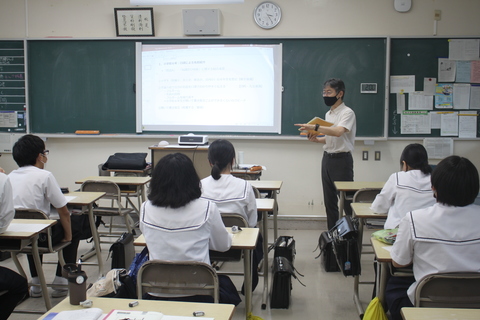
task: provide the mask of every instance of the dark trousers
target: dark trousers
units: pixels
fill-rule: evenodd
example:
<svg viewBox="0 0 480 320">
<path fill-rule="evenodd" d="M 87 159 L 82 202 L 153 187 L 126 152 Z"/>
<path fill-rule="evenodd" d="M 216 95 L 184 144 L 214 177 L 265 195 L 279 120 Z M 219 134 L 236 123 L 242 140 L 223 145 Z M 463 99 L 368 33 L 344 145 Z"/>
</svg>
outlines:
<svg viewBox="0 0 480 320">
<path fill-rule="evenodd" d="M 338 192 L 334 183 L 336 181 L 353 181 L 353 158 L 350 152 L 346 153 L 328 154 L 325 151 L 322 161 L 322 180 L 324 200 L 326 210 L 328 230 L 334 227 L 339 216 L 338 203 Z M 352 215 L 350 204 L 345 202 L 344 206 L 346 215 Z"/>
<path fill-rule="evenodd" d="M 70 245 L 66 247 L 62 250 L 65 263 L 77 263 L 77 255 L 78 247 L 82 231 L 83 226 L 80 222 L 82 218 L 78 215 L 71 215 L 72 236 L 72 240 Z M 56 244 L 60 242 L 64 237 L 64 231 L 59 219 L 57 223 L 51 228 L 52 240 L 52 244 Z M 36 271 L 34 260 L 32 255 L 27 255 L 30 271 L 32 277 L 37 277 L 37 269 Z M 47 247 L 48 245 L 46 234 L 40 234 L 38 242 L 39 247 Z M 56 276 L 62 277 L 62 269 L 60 263 L 57 263 Z M 43 261 L 43 255 L 40 255 L 40 260 Z"/>
<path fill-rule="evenodd" d="M 391 276 L 388 280 L 386 288 L 385 296 L 385 300 L 392 320 L 402 320 L 401 311 L 401 307 L 413 307 L 413 305 L 409 298 L 407 294 L 408 289 L 415 281 L 414 277 L 399 277 Z"/>
<path fill-rule="evenodd" d="M 9 269 L 4 267 L 0 267 L 0 292 L 5 290 L 9 291 L 0 296 L 0 320 L 4 320 L 8 319 L 10 315 L 13 311 L 19 302 L 27 295 L 28 291 L 28 287 L 27 280 L 17 273 Z"/>
</svg>

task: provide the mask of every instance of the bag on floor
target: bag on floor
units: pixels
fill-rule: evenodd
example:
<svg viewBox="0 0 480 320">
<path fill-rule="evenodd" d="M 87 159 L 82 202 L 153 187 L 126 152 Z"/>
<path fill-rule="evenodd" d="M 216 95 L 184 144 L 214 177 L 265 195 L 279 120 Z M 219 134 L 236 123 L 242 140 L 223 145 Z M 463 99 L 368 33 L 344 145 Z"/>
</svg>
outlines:
<svg viewBox="0 0 480 320">
<path fill-rule="evenodd" d="M 145 262 L 149 260 L 149 252 L 147 247 L 145 247 L 141 252 L 136 254 L 131 264 L 130 265 L 128 273 L 132 279 L 135 285 L 136 285 L 137 279 L 137 275 L 140 268 Z"/>
<path fill-rule="evenodd" d="M 87 291 L 87 297 L 105 297 L 137 299 L 136 287 L 131 278 L 128 274 L 126 269 L 112 269 L 103 277 L 94 283 Z"/>
<path fill-rule="evenodd" d="M 336 272 L 340 271 L 338 266 L 333 248 L 333 240 L 330 235 L 328 231 L 323 231 L 320 236 L 318 243 L 318 247 L 320 251 L 319 255 L 314 259 L 320 258 L 321 264 L 326 272 Z"/>
<path fill-rule="evenodd" d="M 352 216 L 344 216 L 342 219 L 338 220 L 335 226 L 329 230 L 330 235 L 333 240 L 333 247 L 338 266 L 345 276 L 355 276 L 361 274 L 361 265 L 358 241 L 358 220 L 350 217 Z"/>
<path fill-rule="evenodd" d="M 296 273 L 301 276 L 302 276 L 293 266 L 293 264 L 285 257 L 279 256 L 274 258 L 273 262 L 272 279 L 272 285 L 270 301 L 270 308 L 279 308 L 288 309 L 290 304 L 292 285 L 291 280 L 292 276 L 300 282 L 304 286 L 305 286 L 297 277 Z"/>
<path fill-rule="evenodd" d="M 367 308 L 364 313 L 363 320 L 388 320 L 388 317 L 387 317 L 378 297 L 375 297 L 369 304 Z"/>
<path fill-rule="evenodd" d="M 274 245 L 274 258 L 279 256 L 284 257 L 286 257 L 292 264 L 293 265 L 296 252 L 295 247 L 295 241 L 292 236 L 279 236 L 275 242 Z"/>
<path fill-rule="evenodd" d="M 111 245 L 109 252 L 112 256 L 112 262 L 111 269 L 122 268 L 126 268 L 130 266 L 135 256 L 135 251 L 133 243 L 134 241 L 134 237 L 132 233 L 124 232 L 116 242 Z"/>
</svg>

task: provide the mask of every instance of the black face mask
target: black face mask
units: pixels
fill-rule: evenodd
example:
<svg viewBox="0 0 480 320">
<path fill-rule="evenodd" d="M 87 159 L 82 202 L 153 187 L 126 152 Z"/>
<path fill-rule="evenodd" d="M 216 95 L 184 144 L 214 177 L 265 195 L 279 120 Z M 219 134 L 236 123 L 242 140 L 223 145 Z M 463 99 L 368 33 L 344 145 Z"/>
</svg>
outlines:
<svg viewBox="0 0 480 320">
<path fill-rule="evenodd" d="M 323 97 L 324 101 L 325 104 L 330 107 L 334 105 L 338 100 L 338 99 L 335 95 L 334 97 L 330 97 L 326 96 L 327 97 Z"/>
</svg>

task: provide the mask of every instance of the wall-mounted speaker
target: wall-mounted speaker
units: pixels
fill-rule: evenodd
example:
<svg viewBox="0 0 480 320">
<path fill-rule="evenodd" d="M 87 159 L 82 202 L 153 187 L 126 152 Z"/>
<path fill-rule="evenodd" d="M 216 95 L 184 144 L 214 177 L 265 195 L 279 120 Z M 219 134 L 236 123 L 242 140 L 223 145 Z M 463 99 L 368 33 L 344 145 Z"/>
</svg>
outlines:
<svg viewBox="0 0 480 320">
<path fill-rule="evenodd" d="M 183 17 L 184 35 L 220 35 L 220 10 L 216 9 L 183 9 Z"/>
</svg>

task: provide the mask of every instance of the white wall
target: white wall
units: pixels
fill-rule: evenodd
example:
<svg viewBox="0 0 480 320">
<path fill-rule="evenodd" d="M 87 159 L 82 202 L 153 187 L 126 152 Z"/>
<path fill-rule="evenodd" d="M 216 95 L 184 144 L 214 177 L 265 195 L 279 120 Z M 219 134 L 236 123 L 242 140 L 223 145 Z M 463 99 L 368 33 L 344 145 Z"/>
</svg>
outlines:
<svg viewBox="0 0 480 320">
<path fill-rule="evenodd" d="M 480 0 L 413 0 L 412 10 L 407 13 L 397 13 L 393 8 L 393 0 L 274 0 L 282 7 L 283 17 L 281 23 L 273 30 L 264 30 L 257 27 L 253 20 L 253 10 L 262 0 L 245 0 L 244 4 L 205 6 L 154 6 L 156 36 L 167 38 L 182 38 L 183 34 L 181 10 L 185 8 L 218 8 L 222 12 L 222 37 L 264 37 L 397 36 L 432 36 L 434 10 L 442 10 L 442 17 L 438 24 L 438 36 L 480 36 Z M 84 0 L 80 1 L 54 0 L 0 0 L 0 39 L 17 38 L 69 37 L 80 38 L 115 37 L 113 7 L 130 7 L 129 0 Z M 284 184 L 279 198 L 281 214 L 313 215 L 324 214 L 320 174 L 321 156 L 321 146 L 304 140 L 248 140 L 241 138 L 232 140 L 237 150 L 245 152 L 245 162 L 263 164 L 268 168 L 261 178 L 265 180 L 283 180 Z M 73 182 L 88 175 L 97 175 L 97 165 L 116 152 L 149 152 L 147 147 L 158 142 L 159 138 L 48 138 L 46 143 L 50 153 L 47 168 L 55 174 L 61 186 L 67 186 L 72 190 L 77 187 Z M 421 139 L 404 140 L 392 139 L 387 141 L 376 141 L 374 146 L 365 146 L 362 141 L 357 141 L 354 155 L 355 169 L 355 180 L 382 181 L 399 168 L 398 159 L 404 146 L 413 142 L 422 142 Z M 480 169 L 479 140 L 455 140 L 454 153 L 470 158 Z M 17 167 L 10 154 L 4 154 L 0 159 L 0 165 L 9 172 Z M 361 161 L 362 150 L 370 151 L 370 161 Z M 381 151 L 381 161 L 373 161 L 373 151 Z M 313 200 L 314 206 L 306 205 Z"/>
</svg>

